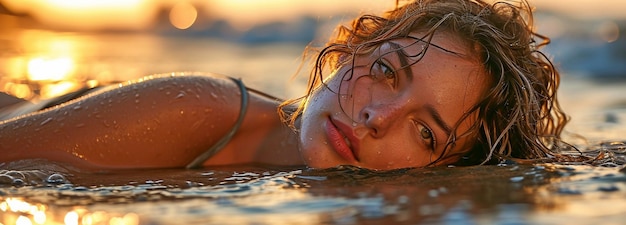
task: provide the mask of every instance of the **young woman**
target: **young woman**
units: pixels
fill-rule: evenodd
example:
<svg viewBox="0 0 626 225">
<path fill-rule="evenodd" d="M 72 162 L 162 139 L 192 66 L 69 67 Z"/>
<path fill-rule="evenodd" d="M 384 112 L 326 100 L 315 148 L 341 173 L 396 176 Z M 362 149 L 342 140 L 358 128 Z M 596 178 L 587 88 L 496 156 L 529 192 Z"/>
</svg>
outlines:
<svg viewBox="0 0 626 225">
<path fill-rule="evenodd" d="M 548 42 L 544 37 L 533 32 L 532 15 L 526 2 L 515 4 L 501 2 L 492 4 L 478 0 L 417 0 L 400 5 L 381 16 L 365 15 L 355 19 L 349 27 L 340 26 L 335 37 L 313 57 L 314 66 L 310 74 L 309 89 L 302 98 L 283 102 L 253 90 L 247 90 L 239 80 L 212 74 L 180 74 L 155 76 L 106 88 L 57 106 L 0 122 L 0 162 L 39 158 L 44 158 L 86 168 L 121 168 L 192 167 L 246 163 L 261 163 L 283 165 L 305 165 L 316 168 L 350 165 L 381 170 L 454 164 L 480 164 L 504 158 L 531 159 L 548 157 L 558 149 L 560 133 L 567 120 L 555 97 L 560 75 L 538 49 Z M 544 41 L 537 44 L 536 37 Z"/>
</svg>

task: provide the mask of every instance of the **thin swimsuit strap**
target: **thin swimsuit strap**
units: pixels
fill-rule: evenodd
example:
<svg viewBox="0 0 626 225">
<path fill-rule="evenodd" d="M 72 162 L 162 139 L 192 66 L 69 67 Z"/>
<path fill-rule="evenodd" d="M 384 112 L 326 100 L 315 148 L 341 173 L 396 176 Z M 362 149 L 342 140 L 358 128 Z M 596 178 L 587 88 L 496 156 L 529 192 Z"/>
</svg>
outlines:
<svg viewBox="0 0 626 225">
<path fill-rule="evenodd" d="M 209 158 L 217 153 L 231 140 L 234 135 L 238 130 L 242 123 L 246 113 L 248 104 L 248 95 L 247 90 L 245 86 L 241 80 L 230 77 L 228 77 L 232 80 L 237 84 L 240 90 L 241 94 L 241 109 L 239 115 L 235 124 L 227 134 L 223 137 L 215 144 L 207 150 L 198 156 L 185 167 L 188 169 L 192 169 L 201 167 L 204 162 Z"/>
</svg>

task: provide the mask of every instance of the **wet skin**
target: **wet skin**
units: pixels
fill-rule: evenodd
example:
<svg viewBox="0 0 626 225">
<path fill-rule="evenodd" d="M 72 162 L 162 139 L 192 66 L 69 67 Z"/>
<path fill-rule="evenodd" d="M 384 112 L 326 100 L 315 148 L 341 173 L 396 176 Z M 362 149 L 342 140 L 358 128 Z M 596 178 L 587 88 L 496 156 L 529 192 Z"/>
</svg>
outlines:
<svg viewBox="0 0 626 225">
<path fill-rule="evenodd" d="M 300 126 L 300 133 L 296 134 L 281 122 L 276 112 L 278 101 L 251 92 L 248 111 L 241 127 L 230 142 L 217 154 L 205 162 L 205 166 L 257 163 L 284 165 L 305 165 L 315 168 L 325 168 L 348 164 L 373 169 L 389 169 L 426 166 L 441 156 L 450 131 L 469 108 L 476 103 L 487 83 L 481 65 L 471 58 L 459 56 L 431 46 L 422 59 L 407 70 L 399 70 L 403 62 L 413 64 L 414 58 L 400 59 L 396 51 L 406 45 L 405 54 L 414 55 L 422 50 L 423 44 L 415 44 L 415 39 L 406 38 L 394 40 L 382 45 L 372 53 L 357 56 L 353 70 L 350 64 L 340 68 L 325 81 L 329 88 L 319 87 L 307 100 Z M 22 117 L 0 122 L 0 163 L 26 159 L 43 158 L 70 164 L 82 168 L 149 168 L 182 167 L 215 143 L 231 129 L 239 112 L 240 92 L 232 81 L 214 76 L 197 76 L 191 75 L 156 77 L 113 87 L 59 106 Z M 448 50 L 468 56 L 469 48 L 449 35 L 435 35 L 433 43 Z M 453 148 L 447 150 L 446 157 L 467 150 L 474 140 L 470 135 L 457 138 Z M 463 134 L 468 128 L 473 120 L 464 120 L 459 125 L 456 134 Z M 437 161 L 437 165 L 455 162 L 460 157 L 456 155 Z"/>
<path fill-rule="evenodd" d="M 205 74 L 200 76 L 192 74 L 174 76 L 157 76 L 106 88 L 100 92 L 45 110 L 29 115 L 0 122 L 0 163 L 40 158 L 60 162 L 82 168 L 149 168 L 184 167 L 194 158 L 214 144 L 231 129 L 240 110 L 241 96 L 237 87 L 233 82 L 218 75 Z M 285 165 L 302 164 L 297 149 L 293 132 L 283 125 L 276 114 L 277 101 L 254 93 L 250 93 L 248 112 L 241 127 L 229 143 L 217 154 L 205 162 L 205 165 L 228 165 L 246 163 L 263 163 Z"/>
<path fill-rule="evenodd" d="M 356 56 L 352 72 L 350 62 L 339 68 L 325 80 L 327 87 L 321 86 L 309 97 L 302 119 L 300 141 L 303 160 L 311 167 L 322 168 L 345 164 L 374 169 L 388 169 L 448 164 L 457 161 L 462 153 L 468 150 L 475 140 L 472 135 L 458 136 L 454 144 L 438 162 L 432 163 L 443 154 L 450 133 L 458 122 L 457 136 L 466 132 L 475 120 L 472 116 L 460 122 L 462 115 L 475 105 L 487 86 L 487 77 L 481 64 L 471 56 L 469 47 L 453 36 L 440 33 L 433 37 L 432 43 L 443 48 L 461 54 L 457 55 L 435 47 L 429 47 L 422 59 L 405 70 L 400 69 L 403 65 L 415 62 L 415 58 L 400 58 L 404 55 L 415 55 L 423 50 L 426 44 L 416 42 L 413 38 L 396 39 L 381 45 L 371 53 Z M 398 53 L 398 49 L 403 47 L 406 54 Z M 411 37 L 424 36 L 414 32 Z"/>
</svg>

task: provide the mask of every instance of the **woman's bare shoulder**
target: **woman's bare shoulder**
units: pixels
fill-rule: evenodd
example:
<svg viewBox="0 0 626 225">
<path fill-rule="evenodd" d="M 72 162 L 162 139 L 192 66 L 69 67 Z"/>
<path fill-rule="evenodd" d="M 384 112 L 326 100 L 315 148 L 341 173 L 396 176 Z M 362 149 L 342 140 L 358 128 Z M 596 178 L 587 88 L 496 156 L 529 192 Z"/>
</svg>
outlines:
<svg viewBox="0 0 626 225">
<path fill-rule="evenodd" d="M 196 156 L 213 145 L 231 129 L 241 109 L 241 90 L 237 83 L 225 76 L 202 73 L 177 73 L 155 75 L 110 86 L 60 105 L 2 123 L 0 127 L 8 127 L 12 129 L 0 129 L 0 139 L 3 144 L 0 148 L 0 161 L 15 160 L 44 156 L 50 156 L 51 160 L 72 162 L 78 159 L 86 161 L 96 166 L 125 168 L 148 167 L 177 167 L 186 165 Z M 270 113 L 276 105 L 271 101 L 263 100 L 262 96 L 251 94 L 249 114 L 254 115 L 264 112 Z M 253 127 L 256 120 L 246 120 L 245 127 Z"/>
</svg>

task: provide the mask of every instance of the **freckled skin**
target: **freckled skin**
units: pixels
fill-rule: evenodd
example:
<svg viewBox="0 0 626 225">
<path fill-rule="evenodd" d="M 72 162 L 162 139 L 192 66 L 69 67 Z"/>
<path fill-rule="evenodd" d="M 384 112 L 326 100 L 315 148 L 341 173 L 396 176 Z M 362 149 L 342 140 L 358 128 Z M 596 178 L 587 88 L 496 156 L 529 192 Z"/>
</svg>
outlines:
<svg viewBox="0 0 626 225">
<path fill-rule="evenodd" d="M 400 79 L 400 86 L 394 89 L 382 82 L 377 82 L 368 76 L 373 57 L 361 56 L 356 58 L 353 78 L 342 82 L 343 76 L 351 68 L 346 66 L 339 68 L 334 76 L 327 80 L 328 88 L 322 87 L 318 88 L 309 99 L 303 114 L 300 140 L 303 158 L 309 166 L 320 168 L 330 167 L 343 164 L 349 164 L 372 169 L 388 169 L 426 166 L 442 154 L 445 143 L 448 137 L 441 129 L 437 129 L 436 123 L 429 114 L 424 105 L 430 104 L 439 111 L 443 120 L 452 127 L 476 102 L 486 87 L 486 76 L 481 65 L 471 59 L 458 57 L 431 47 L 421 61 L 411 67 L 413 77 L 412 81 Z M 353 134 L 361 145 L 357 153 L 358 162 L 351 162 L 340 156 L 329 142 L 329 138 L 326 133 L 329 119 L 340 123 L 352 125 L 352 130 L 347 132 Z M 433 39 L 433 43 L 449 50 L 468 55 L 469 49 L 451 35 L 438 34 Z M 419 139 L 416 123 L 432 128 L 438 144 L 434 152 Z M 448 154 L 467 151 L 473 142 L 471 136 L 457 139 L 454 149 L 448 150 Z M 457 134 L 467 131 L 473 121 L 467 120 L 460 124 Z M 409 45 L 415 41 L 407 38 L 393 41 L 401 46 Z M 442 159 L 437 165 L 452 163 L 458 160 L 459 156 Z M 398 58 L 388 57 L 386 61 L 393 65 L 398 65 Z M 348 97 L 338 101 L 336 91 Z M 414 46 L 406 50 L 415 52 L 422 49 Z M 414 32 L 413 37 L 423 36 Z M 380 53 L 390 52 L 381 48 Z"/>
</svg>

